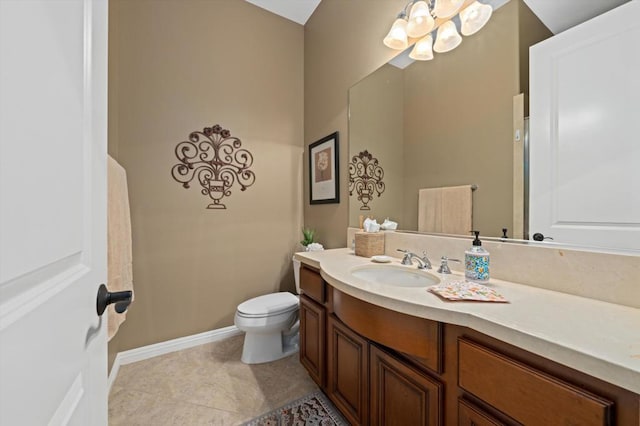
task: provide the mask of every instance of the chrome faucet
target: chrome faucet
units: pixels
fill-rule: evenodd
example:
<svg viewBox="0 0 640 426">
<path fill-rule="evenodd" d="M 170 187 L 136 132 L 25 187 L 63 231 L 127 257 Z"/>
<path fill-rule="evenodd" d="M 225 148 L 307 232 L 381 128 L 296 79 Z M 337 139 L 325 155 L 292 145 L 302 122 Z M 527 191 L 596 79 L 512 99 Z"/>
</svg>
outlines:
<svg viewBox="0 0 640 426">
<path fill-rule="evenodd" d="M 439 268 L 437 272 L 440 273 L 447 274 L 451 274 L 451 271 L 448 262 L 451 261 L 460 263 L 460 261 L 461 260 L 448 258 L 447 256 L 442 256 L 441 259 L 441 263 Z"/>
<path fill-rule="evenodd" d="M 431 269 L 432 267 L 431 263 L 427 256 L 426 251 L 423 251 L 423 258 L 414 253 L 407 250 L 397 249 L 397 251 L 404 253 L 403 260 L 400 262 L 404 265 L 413 265 L 413 258 L 417 261 L 418 265 L 418 269 Z"/>
</svg>

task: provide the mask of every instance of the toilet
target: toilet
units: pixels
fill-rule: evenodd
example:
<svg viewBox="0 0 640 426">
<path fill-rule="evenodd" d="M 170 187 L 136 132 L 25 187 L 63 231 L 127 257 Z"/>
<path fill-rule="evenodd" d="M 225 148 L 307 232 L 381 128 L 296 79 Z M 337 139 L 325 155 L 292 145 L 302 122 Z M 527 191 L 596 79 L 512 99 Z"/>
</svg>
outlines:
<svg viewBox="0 0 640 426">
<path fill-rule="evenodd" d="M 291 293 L 287 292 L 278 292 L 252 298 L 238 305 L 234 320 L 236 327 L 245 332 L 245 336 L 241 361 L 247 364 L 253 364 L 270 362 L 291 355 L 299 350 L 299 320 L 298 316 L 299 306 L 299 298 Z M 300 262 L 294 259 L 293 263 L 296 291 L 300 292 L 299 279 Z"/>
</svg>

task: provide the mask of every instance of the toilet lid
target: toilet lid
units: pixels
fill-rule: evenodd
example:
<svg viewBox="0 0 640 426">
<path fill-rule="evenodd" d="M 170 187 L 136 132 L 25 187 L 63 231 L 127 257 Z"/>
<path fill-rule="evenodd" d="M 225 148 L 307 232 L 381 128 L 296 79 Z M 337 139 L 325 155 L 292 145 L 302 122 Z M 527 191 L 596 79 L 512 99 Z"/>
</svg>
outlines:
<svg viewBox="0 0 640 426">
<path fill-rule="evenodd" d="M 248 300 L 238 305 L 237 310 L 240 314 L 254 316 L 264 316 L 273 315 L 297 309 L 299 300 L 296 296 L 288 292 L 279 292 L 256 297 Z"/>
</svg>

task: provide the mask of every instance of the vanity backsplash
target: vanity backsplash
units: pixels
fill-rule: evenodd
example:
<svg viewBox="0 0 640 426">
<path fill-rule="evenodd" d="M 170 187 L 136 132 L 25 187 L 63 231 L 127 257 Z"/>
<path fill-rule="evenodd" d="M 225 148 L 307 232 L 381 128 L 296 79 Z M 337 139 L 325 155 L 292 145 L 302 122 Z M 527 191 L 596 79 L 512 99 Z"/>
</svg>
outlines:
<svg viewBox="0 0 640 426">
<path fill-rule="evenodd" d="M 640 256 L 603 253 L 566 248 L 533 246 L 508 242 L 483 241 L 483 245 L 491 254 L 491 278 L 508 281 L 608 302 L 640 309 Z M 452 259 L 464 259 L 464 254 L 472 239 L 388 231 L 384 231 L 385 235 L 385 254 L 394 257 L 402 257 L 396 249 L 406 249 L 421 255 L 425 249 L 432 264 L 437 265 L 441 256 L 446 256 Z M 450 262 L 451 270 L 464 273 L 464 263 Z M 347 239 L 349 243 L 354 240 L 358 228 L 347 228 Z"/>
</svg>

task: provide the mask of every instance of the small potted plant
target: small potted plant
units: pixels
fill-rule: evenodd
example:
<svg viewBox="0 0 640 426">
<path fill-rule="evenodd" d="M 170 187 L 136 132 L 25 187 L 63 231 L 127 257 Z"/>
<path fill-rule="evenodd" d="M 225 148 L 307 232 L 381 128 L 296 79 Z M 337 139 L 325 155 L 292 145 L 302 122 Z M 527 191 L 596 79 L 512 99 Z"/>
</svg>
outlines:
<svg viewBox="0 0 640 426">
<path fill-rule="evenodd" d="M 315 241 L 315 230 L 308 228 L 302 228 L 303 240 L 299 242 L 303 245 L 305 251 L 313 251 L 324 250 L 323 246 Z"/>
</svg>

